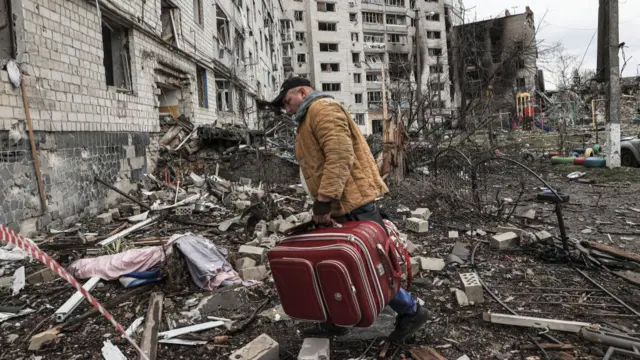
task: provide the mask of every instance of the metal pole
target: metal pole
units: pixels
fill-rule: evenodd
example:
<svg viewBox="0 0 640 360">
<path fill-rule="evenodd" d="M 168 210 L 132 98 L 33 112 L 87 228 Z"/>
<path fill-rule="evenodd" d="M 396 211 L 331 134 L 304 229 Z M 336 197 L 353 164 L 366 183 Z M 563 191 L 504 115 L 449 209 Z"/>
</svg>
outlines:
<svg viewBox="0 0 640 360">
<path fill-rule="evenodd" d="M 145 209 L 147 210 L 151 210 L 151 208 L 147 205 L 140 201 L 132 197 L 113 186 L 109 184 L 97 177 L 94 177 L 95 181 L 96 181 L 107 187 L 128 199 L 139 205 Z"/>
<path fill-rule="evenodd" d="M 416 81 L 416 92 L 418 120 L 419 127 L 421 128 L 424 133 L 428 133 L 424 129 L 426 125 L 423 108 L 422 83 L 422 60 L 420 48 L 421 48 L 421 34 L 419 24 L 420 26 L 420 11 L 417 7 L 415 10 L 415 29 L 416 38 L 415 42 L 416 52 Z"/>
<path fill-rule="evenodd" d="M 619 7 L 618 0 L 608 0 L 606 4 L 608 12 L 606 21 L 608 22 L 608 32 L 607 36 L 608 40 L 607 53 L 607 79 L 608 83 L 607 92 L 607 117 L 609 124 L 609 155 L 607 158 L 607 167 L 612 168 L 616 168 L 621 166 L 620 131 L 620 98 L 621 96 L 619 68 Z"/>
</svg>

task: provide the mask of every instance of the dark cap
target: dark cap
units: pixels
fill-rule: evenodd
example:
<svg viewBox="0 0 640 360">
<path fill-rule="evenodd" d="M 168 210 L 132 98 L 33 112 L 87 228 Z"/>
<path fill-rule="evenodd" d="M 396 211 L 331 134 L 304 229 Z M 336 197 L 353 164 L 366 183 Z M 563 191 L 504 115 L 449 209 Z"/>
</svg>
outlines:
<svg viewBox="0 0 640 360">
<path fill-rule="evenodd" d="M 276 98 L 271 102 L 272 105 L 278 107 L 283 107 L 284 105 L 283 101 L 288 91 L 292 89 L 297 87 L 304 86 L 312 87 L 311 83 L 308 79 L 300 77 L 292 77 L 285 80 L 280 88 L 280 92 Z"/>
</svg>

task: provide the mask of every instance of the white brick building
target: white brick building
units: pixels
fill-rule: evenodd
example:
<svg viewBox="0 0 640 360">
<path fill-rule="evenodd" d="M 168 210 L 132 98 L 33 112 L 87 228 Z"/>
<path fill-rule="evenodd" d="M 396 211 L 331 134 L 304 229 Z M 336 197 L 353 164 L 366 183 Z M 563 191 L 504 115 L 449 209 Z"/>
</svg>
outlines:
<svg viewBox="0 0 640 360">
<path fill-rule="evenodd" d="M 349 109 L 365 134 L 380 132 L 381 127 L 382 81 L 381 70 L 384 64 L 390 98 L 394 91 L 394 77 L 408 80 L 397 86 L 415 88 L 415 53 L 415 16 L 419 13 L 422 48 L 422 83 L 425 96 L 433 95 L 428 105 L 427 115 L 446 112 L 450 109 L 450 84 L 448 72 L 447 29 L 445 22 L 446 9 L 461 4 L 460 0 L 456 0 L 454 5 L 449 1 L 439 0 L 391 0 L 315 1 L 285 0 L 285 10 L 282 21 L 282 32 L 285 76 L 296 75 L 309 77 L 316 89 L 331 93 Z"/>
<path fill-rule="evenodd" d="M 110 194 L 92 181 L 94 176 L 104 177 L 126 190 L 142 176 L 150 162 L 148 149 L 160 128 L 159 115 L 170 112 L 175 116 L 185 115 L 197 124 L 242 123 L 256 127 L 256 99 L 269 99 L 275 95 L 283 79 L 281 49 L 278 33 L 283 6 L 279 0 L 0 0 L 0 38 L 3 43 L 0 58 L 16 60 L 21 66 L 47 194 L 48 210 L 40 208 L 26 126 L 21 90 L 11 86 L 3 64 L 0 77 L 3 86 L 0 95 L 0 223 L 24 226 L 29 230 L 46 226 L 53 221 L 72 222 L 77 214 L 88 214 L 105 205 Z"/>
</svg>

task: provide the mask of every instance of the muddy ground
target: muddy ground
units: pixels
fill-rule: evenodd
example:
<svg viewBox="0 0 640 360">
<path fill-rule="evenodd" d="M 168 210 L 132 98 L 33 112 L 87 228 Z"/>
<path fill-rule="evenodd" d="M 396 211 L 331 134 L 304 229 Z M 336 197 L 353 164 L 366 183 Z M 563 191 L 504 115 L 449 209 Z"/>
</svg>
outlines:
<svg viewBox="0 0 640 360">
<path fill-rule="evenodd" d="M 429 207 L 434 214 L 430 232 L 422 235 L 409 234 L 411 242 L 424 246 L 422 256 L 445 258 L 457 240 L 448 237 L 450 223 L 455 223 L 460 232 L 460 241 L 466 243 L 470 252 L 478 243 L 474 258 L 478 273 L 492 291 L 515 312 L 521 315 L 599 323 L 620 329 L 636 330 L 640 324 L 633 314 L 565 263 L 563 257 L 551 247 L 527 238 L 515 249 L 499 252 L 490 249 L 486 242 L 489 236 L 469 236 L 461 229 L 456 214 L 440 212 L 436 204 L 429 203 L 428 184 L 438 180 L 433 176 L 413 174 L 402 183 L 391 187 L 391 194 L 383 200 L 383 209 L 404 232 L 404 217 L 396 211 L 401 204 L 410 208 Z M 226 359 L 231 353 L 262 333 L 266 333 L 280 344 L 281 359 L 295 359 L 304 337 L 299 331 L 307 324 L 285 320 L 275 322 L 263 316 L 251 317 L 257 308 L 261 311 L 277 307 L 279 301 L 271 281 L 261 286 L 202 292 L 191 283 L 176 259 L 163 269 L 173 274 L 167 281 L 139 290 L 139 294 L 128 296 L 110 311 L 125 328 L 137 317 L 145 317 L 150 292 L 164 292 L 166 301 L 161 331 L 167 329 L 167 316 L 180 327 L 187 325 L 193 306 L 203 299 L 213 296 L 200 312 L 205 322 L 207 315 L 234 319 L 236 327 L 248 319 L 253 320 L 226 343 L 195 346 L 158 345 L 158 359 Z M 386 353 L 386 359 L 401 359 L 414 346 L 432 346 L 450 360 L 465 355 L 472 359 L 523 359 L 533 356 L 544 358 L 539 350 L 519 350 L 520 345 L 532 344 L 529 335 L 541 342 L 550 342 L 540 337 L 539 330 L 494 325 L 483 321 L 482 314 L 487 311 L 503 313 L 509 312 L 485 292 L 484 303 L 461 308 L 449 289 L 453 287 L 461 288 L 459 273 L 474 271 L 468 260 L 464 265 L 451 264 L 441 272 L 420 272 L 410 290 L 424 301 L 432 316 L 430 321 L 412 342 L 401 347 L 392 345 Z M 569 236 L 578 240 L 592 240 L 640 253 L 640 224 L 640 197 L 640 173 L 637 169 L 593 170 L 583 177 L 595 180 L 595 185 L 570 182 L 565 176 L 576 168 L 552 168 L 545 161 L 528 164 L 553 186 L 570 195 L 570 202 L 564 206 L 564 218 Z M 58 280 L 45 284 L 28 286 L 15 298 L 5 288 L 0 293 L 0 305 L 27 304 L 35 313 L 1 323 L 0 359 L 101 359 L 102 342 L 108 339 L 119 346 L 129 359 L 137 358 L 135 352 L 102 316 L 94 316 L 66 329 L 56 341 L 39 351 L 27 351 L 29 336 L 56 325 L 51 315 L 73 292 L 68 284 Z M 332 359 L 375 358 L 382 349 L 384 334 L 393 328 L 393 315 L 385 315 L 381 326 L 343 338 L 334 338 L 331 345 Z M 212 226 L 185 225 L 170 217 L 159 226 L 134 238 L 153 236 L 165 237 L 176 232 L 192 231 L 207 237 L 233 255 L 239 246 L 247 241 L 243 227 L 217 236 Z M 640 309 L 638 288 L 600 269 L 586 268 L 578 262 L 577 267 L 634 309 Z M 560 354 L 549 351 L 551 358 L 576 359 L 600 359 L 608 348 L 587 342 L 572 334 L 551 332 L 552 336 L 575 347 Z M 545 229 L 555 235 L 559 234 L 551 206 L 533 203 L 540 220 L 520 224 L 531 230 Z M 282 185 L 298 183 L 297 170 L 286 164 L 270 165 L 268 174 Z M 61 249 L 48 242 L 41 247 L 54 255 L 64 266 L 83 255 L 83 249 L 77 246 Z M 128 292 L 115 280 L 99 286 L 91 292 L 104 304 Z M 255 172 L 265 168 L 254 161 L 253 165 L 243 165 L 245 174 L 226 166 L 219 174 L 226 176 L 259 177 Z M 210 340 L 219 335 L 228 334 L 228 329 L 220 328 L 194 334 L 192 338 Z M 227 218 L 228 214 L 218 216 L 198 215 L 186 220 L 212 224 Z M 83 225 L 83 231 L 96 231 L 103 235 L 118 227 L 118 222 L 102 228 L 88 222 Z M 11 263 L 6 272 L 22 264 L 26 264 L 28 274 L 42 268 L 38 263 Z M 287 200 L 283 205 L 294 211 L 304 210 L 304 201 Z M 84 302 L 75 310 L 74 315 L 80 315 L 91 309 Z M 295 191 L 278 187 L 283 195 L 301 198 Z M 467 224 L 471 230 L 484 227 L 470 219 Z M 139 340 L 141 332 L 133 336 Z"/>
</svg>

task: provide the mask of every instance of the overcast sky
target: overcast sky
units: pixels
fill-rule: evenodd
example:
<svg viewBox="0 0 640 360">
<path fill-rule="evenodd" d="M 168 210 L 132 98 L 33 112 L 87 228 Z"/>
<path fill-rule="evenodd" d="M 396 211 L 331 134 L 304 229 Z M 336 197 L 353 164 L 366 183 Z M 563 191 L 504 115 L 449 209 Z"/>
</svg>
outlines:
<svg viewBox="0 0 640 360">
<path fill-rule="evenodd" d="M 595 69 L 597 62 L 597 33 L 594 38 L 589 48 L 589 44 L 597 29 L 598 0 L 480 0 L 463 0 L 467 18 L 472 21 L 487 19 L 493 17 L 503 16 L 506 8 L 512 13 L 523 13 L 528 4 L 534 12 L 536 24 L 538 28 L 538 42 L 543 41 L 548 45 L 558 42 L 562 42 L 568 53 L 578 56 L 579 60 L 586 54 L 582 68 Z M 625 42 L 625 52 L 627 59 L 632 57 L 624 71 L 622 76 L 633 76 L 640 75 L 640 0 L 620 0 L 620 42 Z M 545 79 L 549 87 L 553 87 L 553 78 L 546 70 Z M 623 60 L 620 56 L 620 64 L 622 68 Z"/>
</svg>

